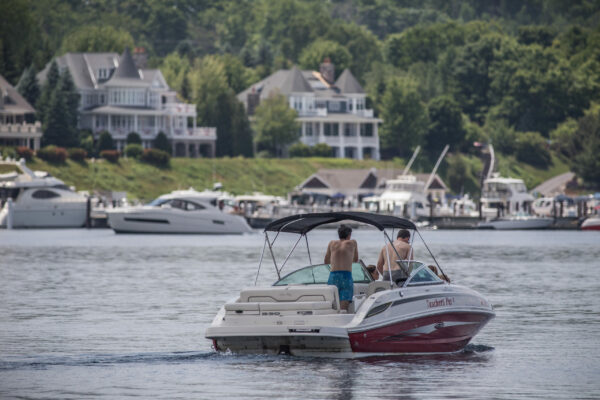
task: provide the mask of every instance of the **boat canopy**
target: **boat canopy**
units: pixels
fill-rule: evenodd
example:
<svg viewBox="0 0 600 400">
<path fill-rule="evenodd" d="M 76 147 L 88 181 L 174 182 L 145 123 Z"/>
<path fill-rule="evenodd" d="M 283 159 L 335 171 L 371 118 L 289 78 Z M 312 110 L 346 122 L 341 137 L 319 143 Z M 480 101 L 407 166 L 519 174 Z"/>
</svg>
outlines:
<svg viewBox="0 0 600 400">
<path fill-rule="evenodd" d="M 282 218 L 274 221 L 270 223 L 265 227 L 265 231 L 295 233 L 304 235 L 316 227 L 326 224 L 347 220 L 359 222 L 373 226 L 382 231 L 388 228 L 408 229 L 415 230 L 416 226 L 410 220 L 393 216 L 368 213 L 364 212 L 332 212 L 328 213 L 310 213 L 294 215 Z"/>
</svg>

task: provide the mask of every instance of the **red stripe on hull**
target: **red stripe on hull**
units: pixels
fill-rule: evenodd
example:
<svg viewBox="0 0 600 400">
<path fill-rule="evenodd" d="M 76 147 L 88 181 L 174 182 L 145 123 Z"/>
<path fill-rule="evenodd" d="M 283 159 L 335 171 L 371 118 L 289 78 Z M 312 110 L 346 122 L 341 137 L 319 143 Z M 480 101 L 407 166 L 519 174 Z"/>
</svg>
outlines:
<svg viewBox="0 0 600 400">
<path fill-rule="evenodd" d="M 580 228 L 583 230 L 598 231 L 600 230 L 600 225 L 591 225 L 589 226 L 584 227 Z"/>
<path fill-rule="evenodd" d="M 434 315 L 396 323 L 391 325 L 360 332 L 349 333 L 351 347 L 354 352 L 392 353 L 435 353 L 454 352 L 463 349 L 485 324 L 493 317 L 489 314 L 477 313 L 450 313 L 446 314 Z"/>
</svg>

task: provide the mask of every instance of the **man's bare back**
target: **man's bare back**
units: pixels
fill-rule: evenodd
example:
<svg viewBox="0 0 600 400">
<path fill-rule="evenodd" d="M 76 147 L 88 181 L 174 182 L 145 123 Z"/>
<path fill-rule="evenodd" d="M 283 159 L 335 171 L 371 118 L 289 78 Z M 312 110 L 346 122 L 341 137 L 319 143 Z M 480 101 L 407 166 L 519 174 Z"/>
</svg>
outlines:
<svg viewBox="0 0 600 400">
<path fill-rule="evenodd" d="M 358 261 L 357 241 L 350 239 L 341 239 L 339 240 L 331 240 L 328 246 L 324 261 L 325 264 L 331 264 L 331 271 L 352 271 L 352 263 Z"/>
</svg>

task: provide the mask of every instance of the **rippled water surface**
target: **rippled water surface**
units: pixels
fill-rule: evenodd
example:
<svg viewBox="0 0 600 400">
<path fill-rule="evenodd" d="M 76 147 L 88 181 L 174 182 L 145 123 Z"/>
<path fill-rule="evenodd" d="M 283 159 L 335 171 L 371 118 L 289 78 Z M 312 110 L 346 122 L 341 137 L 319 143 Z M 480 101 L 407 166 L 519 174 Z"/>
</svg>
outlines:
<svg viewBox="0 0 600 400">
<path fill-rule="evenodd" d="M 214 353 L 203 333 L 220 306 L 238 293 L 242 287 L 253 285 L 262 246 L 262 234 L 238 236 L 153 236 L 117 235 L 108 230 L 68 230 L 0 231 L 0 398 L 62 399 L 69 398 L 219 398 L 358 399 L 383 398 L 447 399 L 517 398 L 600 399 L 600 234 L 593 232 L 557 232 L 427 231 L 422 233 L 451 279 L 481 292 L 495 307 L 497 315 L 462 353 L 444 356 L 420 356 L 350 360 L 297 358 L 286 356 L 240 356 Z M 368 263 L 374 263 L 382 243 L 381 233 L 362 229 L 355 231 L 361 257 Z M 335 230 L 314 231 L 309 237 L 313 259 L 322 259 L 327 241 L 334 238 Z M 258 282 L 268 284 L 276 278 L 272 264 L 264 262 Z M 304 246 L 300 245 L 286 272 L 308 262 Z M 278 254 L 284 257 L 293 243 L 292 238 L 282 237 Z M 418 242 L 415 247 L 419 260 L 427 251 Z"/>
</svg>

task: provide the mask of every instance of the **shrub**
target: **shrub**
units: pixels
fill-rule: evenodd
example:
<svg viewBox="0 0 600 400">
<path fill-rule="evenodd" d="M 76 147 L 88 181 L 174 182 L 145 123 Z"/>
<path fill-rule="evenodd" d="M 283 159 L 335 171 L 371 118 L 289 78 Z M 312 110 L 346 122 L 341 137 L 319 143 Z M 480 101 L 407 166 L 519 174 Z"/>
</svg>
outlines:
<svg viewBox="0 0 600 400">
<path fill-rule="evenodd" d="M 317 157 L 331 157 L 333 156 L 333 152 L 331 147 L 325 143 L 318 143 L 311 148 L 311 155 Z"/>
<path fill-rule="evenodd" d="M 292 157 L 310 157 L 311 153 L 311 148 L 303 143 L 299 142 L 290 146 L 288 150 L 289 152 L 289 156 Z"/>
<path fill-rule="evenodd" d="M 120 153 L 116 150 L 104 150 L 100 152 L 100 156 L 108 161 L 112 163 L 117 163 L 119 159 Z"/>
<path fill-rule="evenodd" d="M 109 132 L 105 131 L 103 131 L 102 133 L 101 131 L 98 141 L 98 152 L 102 152 L 104 150 L 114 150 L 115 148 L 113 139 Z"/>
<path fill-rule="evenodd" d="M 139 159 L 143 152 L 143 149 L 141 145 L 136 143 L 132 143 L 130 144 L 129 144 L 125 147 L 124 152 L 127 157 Z"/>
<path fill-rule="evenodd" d="M 52 145 L 43 148 L 37 151 L 37 156 L 41 159 L 50 163 L 64 163 L 67 158 L 67 153 L 66 149 Z"/>
<path fill-rule="evenodd" d="M 170 154 L 171 150 L 171 146 L 167 137 L 165 133 L 161 131 L 157 135 L 153 142 L 153 146 L 151 146 L 155 149 L 161 150 Z"/>
<path fill-rule="evenodd" d="M 10 147 L 3 147 L 5 148 L 0 148 L 0 159 L 5 158 L 9 158 L 16 159 L 17 155 L 17 154 L 14 148 Z"/>
<path fill-rule="evenodd" d="M 139 134 L 135 132 L 131 132 L 127 135 L 126 142 L 128 144 L 142 144 L 142 140 Z"/>
<path fill-rule="evenodd" d="M 87 151 L 81 148 L 71 148 L 69 149 L 68 150 L 68 155 L 71 160 L 82 163 L 83 162 L 84 162 L 87 156 Z"/>
<path fill-rule="evenodd" d="M 160 167 L 168 167 L 170 164 L 170 155 L 166 152 L 161 150 L 155 149 L 145 149 L 141 157 L 141 160 L 147 163 Z"/>
<path fill-rule="evenodd" d="M 34 155 L 34 151 L 29 148 L 24 146 L 18 146 L 15 151 L 19 157 L 19 158 L 23 158 L 27 161 L 31 161 Z"/>
</svg>

